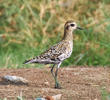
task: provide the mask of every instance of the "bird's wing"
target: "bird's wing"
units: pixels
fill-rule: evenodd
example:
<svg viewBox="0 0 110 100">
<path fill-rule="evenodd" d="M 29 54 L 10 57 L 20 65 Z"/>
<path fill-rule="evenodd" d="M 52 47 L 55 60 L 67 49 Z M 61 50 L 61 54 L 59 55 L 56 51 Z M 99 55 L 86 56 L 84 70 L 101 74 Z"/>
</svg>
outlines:
<svg viewBox="0 0 110 100">
<path fill-rule="evenodd" d="M 65 42 L 65 43 L 61 41 L 62 42 L 60 42 L 57 44 L 53 46 L 49 49 L 42 53 L 41 55 L 29 60 L 25 62 L 25 64 L 30 63 L 42 63 L 46 64 L 53 63 L 58 63 L 64 60 L 65 58 L 66 60 L 66 52 L 69 47 L 68 46 L 68 42 Z"/>
<path fill-rule="evenodd" d="M 63 55 L 66 53 L 67 46 L 66 45 L 64 42 L 59 42 L 59 43 L 53 46 L 49 49 L 44 52 L 39 56 L 37 57 L 40 57 L 42 59 L 50 59 L 56 61 L 61 61 L 62 60 L 61 57 Z"/>
</svg>

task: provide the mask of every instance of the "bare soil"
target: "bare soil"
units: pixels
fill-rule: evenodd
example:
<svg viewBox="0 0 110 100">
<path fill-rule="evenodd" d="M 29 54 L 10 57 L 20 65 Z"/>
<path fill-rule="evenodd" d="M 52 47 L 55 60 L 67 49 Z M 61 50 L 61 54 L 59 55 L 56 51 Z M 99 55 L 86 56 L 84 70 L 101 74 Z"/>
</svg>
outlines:
<svg viewBox="0 0 110 100">
<path fill-rule="evenodd" d="M 0 69 L 0 98 L 2 99 L 6 97 L 9 100 L 16 100 L 16 97 L 22 95 L 25 99 L 26 100 L 35 100 L 35 98 L 40 97 L 47 96 L 47 95 L 51 96 L 59 94 L 62 94 L 62 96 L 61 100 L 102 100 L 102 98 L 103 90 L 108 91 L 106 92 L 110 93 L 110 68 L 106 67 L 107 68 L 101 67 L 68 67 L 64 68 L 60 68 L 58 75 L 59 80 L 62 86 L 62 89 L 54 89 L 54 80 L 50 72 L 50 68 L 35 68 L 11 69 Z M 27 84 L 16 84 L 4 81 L 3 79 L 2 81 L 2 77 L 6 75 L 14 75 L 22 77 L 28 80 L 30 82 Z"/>
</svg>

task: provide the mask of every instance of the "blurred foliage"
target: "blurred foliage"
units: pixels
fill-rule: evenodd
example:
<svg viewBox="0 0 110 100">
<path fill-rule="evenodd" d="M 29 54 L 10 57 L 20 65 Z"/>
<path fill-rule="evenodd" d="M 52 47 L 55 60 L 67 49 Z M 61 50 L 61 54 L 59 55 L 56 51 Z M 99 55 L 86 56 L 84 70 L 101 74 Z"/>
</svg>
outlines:
<svg viewBox="0 0 110 100">
<path fill-rule="evenodd" d="M 83 31 L 76 31 L 74 34 L 74 48 L 72 56 L 67 60 L 63 63 L 63 66 L 72 65 L 87 65 L 91 66 L 93 65 L 97 66 L 100 65 L 105 66 L 109 66 L 110 64 L 110 10 L 110 0 L 0 0 L 0 61 L 0 67 L 8 67 L 15 68 L 22 67 L 24 66 L 22 64 L 24 60 L 38 55 L 49 47 L 61 40 L 61 39 L 63 35 L 64 28 L 64 24 L 66 21 L 71 19 L 78 23 L 78 25 L 83 27 L 86 29 Z M 27 65 L 23 67 L 25 67 L 29 67 L 30 65 Z M 36 66 L 35 64 L 30 66 Z"/>
<path fill-rule="evenodd" d="M 110 95 L 107 90 L 103 87 L 102 86 L 101 91 L 102 100 L 110 100 Z"/>
</svg>

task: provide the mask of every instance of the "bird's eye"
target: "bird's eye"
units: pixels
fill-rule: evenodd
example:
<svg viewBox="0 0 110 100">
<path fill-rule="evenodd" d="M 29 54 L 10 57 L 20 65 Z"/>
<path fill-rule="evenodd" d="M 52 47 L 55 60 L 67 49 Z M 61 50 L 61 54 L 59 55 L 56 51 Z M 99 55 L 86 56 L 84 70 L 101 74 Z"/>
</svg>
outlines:
<svg viewBox="0 0 110 100">
<path fill-rule="evenodd" d="M 76 24 L 71 24 L 72 27 L 76 26 L 74 25 Z"/>
</svg>

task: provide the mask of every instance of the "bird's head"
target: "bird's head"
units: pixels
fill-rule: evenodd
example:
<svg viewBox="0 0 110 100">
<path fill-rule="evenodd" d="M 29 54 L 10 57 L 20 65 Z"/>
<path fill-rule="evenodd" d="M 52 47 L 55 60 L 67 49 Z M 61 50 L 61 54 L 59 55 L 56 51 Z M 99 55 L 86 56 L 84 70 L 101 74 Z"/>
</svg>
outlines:
<svg viewBox="0 0 110 100">
<path fill-rule="evenodd" d="M 82 30 L 83 28 L 77 26 L 77 25 L 74 21 L 70 20 L 66 22 L 64 26 L 64 29 L 71 31 L 78 29 Z"/>
</svg>

